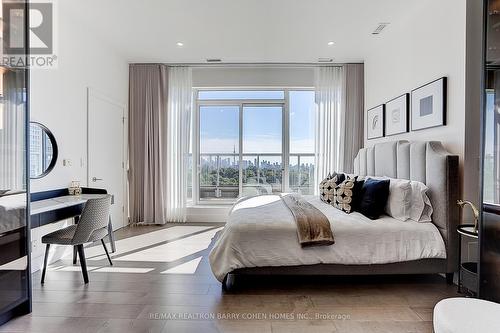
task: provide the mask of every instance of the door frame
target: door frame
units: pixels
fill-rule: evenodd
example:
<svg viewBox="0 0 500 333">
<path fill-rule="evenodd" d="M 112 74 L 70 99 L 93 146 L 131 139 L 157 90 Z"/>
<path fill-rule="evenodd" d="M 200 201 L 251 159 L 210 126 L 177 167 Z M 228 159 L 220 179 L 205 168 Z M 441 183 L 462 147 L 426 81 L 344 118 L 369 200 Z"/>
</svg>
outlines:
<svg viewBox="0 0 500 333">
<path fill-rule="evenodd" d="M 87 187 L 90 187 L 90 164 L 91 160 L 90 153 L 90 104 L 91 98 L 96 98 L 111 104 L 121 109 L 122 109 L 122 125 L 123 123 L 122 132 L 123 147 L 122 156 L 122 176 L 123 216 L 122 227 L 129 225 L 129 206 L 128 179 L 127 175 L 128 165 L 128 138 L 127 133 L 128 123 L 127 104 L 117 101 L 110 97 L 105 93 L 88 85 L 86 98 L 87 106 L 87 125 L 86 136 L 87 134 L 86 143 L 87 147 L 86 176 L 87 174 L 86 181 Z"/>
</svg>

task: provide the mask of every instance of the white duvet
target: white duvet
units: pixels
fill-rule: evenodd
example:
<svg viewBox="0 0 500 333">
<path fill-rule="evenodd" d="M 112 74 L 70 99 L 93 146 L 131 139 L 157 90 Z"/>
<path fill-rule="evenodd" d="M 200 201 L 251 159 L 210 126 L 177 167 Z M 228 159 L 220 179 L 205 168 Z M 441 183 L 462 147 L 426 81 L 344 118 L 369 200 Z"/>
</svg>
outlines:
<svg viewBox="0 0 500 333">
<path fill-rule="evenodd" d="M 310 265 L 315 264 L 379 264 L 409 261 L 428 258 L 447 258 L 444 242 L 438 230 L 433 223 L 420 223 L 412 221 L 403 222 L 388 216 L 384 216 L 377 220 L 371 220 L 356 212 L 347 214 L 321 201 L 319 197 L 305 196 L 308 201 L 328 217 L 335 237 L 335 245 L 303 248 L 298 243 L 296 224 L 290 211 L 278 195 L 265 195 L 245 199 L 236 203 L 230 213 L 227 223 L 209 256 L 212 271 L 218 280 L 222 281 L 227 273 L 239 268 L 254 267 Z"/>
</svg>

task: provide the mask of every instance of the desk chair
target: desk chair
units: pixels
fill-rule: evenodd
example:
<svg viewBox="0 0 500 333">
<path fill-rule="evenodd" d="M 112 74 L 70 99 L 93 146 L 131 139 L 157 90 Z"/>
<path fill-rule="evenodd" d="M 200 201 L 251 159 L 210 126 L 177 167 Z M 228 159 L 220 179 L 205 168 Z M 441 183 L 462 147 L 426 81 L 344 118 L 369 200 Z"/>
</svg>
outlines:
<svg viewBox="0 0 500 333">
<path fill-rule="evenodd" d="M 78 223 L 48 234 L 42 237 L 42 243 L 47 244 L 44 259 L 44 265 L 42 273 L 41 282 L 43 285 L 45 277 L 48 258 L 49 250 L 51 244 L 76 246 L 80 261 L 83 276 L 85 284 L 89 282 L 83 244 L 100 240 L 103 246 L 110 264 L 113 265 L 103 238 L 108 234 L 108 225 L 111 201 L 111 195 L 105 195 L 101 198 L 88 200 L 85 205 Z"/>
</svg>

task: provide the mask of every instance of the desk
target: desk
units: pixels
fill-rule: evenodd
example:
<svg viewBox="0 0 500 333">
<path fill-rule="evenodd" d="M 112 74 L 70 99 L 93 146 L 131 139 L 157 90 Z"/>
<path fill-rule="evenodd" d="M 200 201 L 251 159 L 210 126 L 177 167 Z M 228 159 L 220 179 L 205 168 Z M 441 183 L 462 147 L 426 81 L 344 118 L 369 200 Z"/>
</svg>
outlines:
<svg viewBox="0 0 500 333">
<path fill-rule="evenodd" d="M 31 202 L 31 208 L 32 228 L 44 225 L 65 219 L 72 218 L 79 216 L 83 207 L 87 200 L 97 198 L 103 197 L 103 194 L 83 194 L 78 196 L 66 195 Z M 113 254 L 116 250 L 111 218 L 110 215 L 108 225 L 108 236 Z M 111 203 L 114 203 L 113 197 Z"/>
</svg>

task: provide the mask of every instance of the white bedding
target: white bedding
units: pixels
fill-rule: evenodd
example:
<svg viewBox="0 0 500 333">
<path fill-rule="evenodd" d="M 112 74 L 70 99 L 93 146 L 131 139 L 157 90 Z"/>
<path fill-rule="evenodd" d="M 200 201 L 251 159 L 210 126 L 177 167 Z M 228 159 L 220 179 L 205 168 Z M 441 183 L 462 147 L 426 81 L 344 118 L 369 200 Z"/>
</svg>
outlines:
<svg viewBox="0 0 500 333">
<path fill-rule="evenodd" d="M 26 200 L 27 196 L 26 193 L 16 194 L 8 195 L 0 197 L 0 233 L 11 231 L 25 226 L 26 224 Z"/>
<path fill-rule="evenodd" d="M 305 198 L 327 216 L 331 224 L 335 239 L 335 245 L 301 248 L 297 236 L 296 224 L 290 211 L 278 195 L 265 195 L 246 199 L 236 203 L 231 212 L 227 223 L 209 256 L 212 271 L 218 280 L 222 281 L 226 274 L 238 268 L 253 267 L 309 265 L 322 263 L 329 264 L 379 264 L 409 261 L 428 258 L 447 258 L 444 242 L 438 230 L 433 223 L 420 223 L 408 220 L 403 222 L 388 216 L 384 216 L 377 220 L 371 220 L 356 212 L 348 214 L 320 201 L 319 197 L 307 196 Z"/>
</svg>

